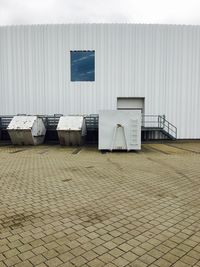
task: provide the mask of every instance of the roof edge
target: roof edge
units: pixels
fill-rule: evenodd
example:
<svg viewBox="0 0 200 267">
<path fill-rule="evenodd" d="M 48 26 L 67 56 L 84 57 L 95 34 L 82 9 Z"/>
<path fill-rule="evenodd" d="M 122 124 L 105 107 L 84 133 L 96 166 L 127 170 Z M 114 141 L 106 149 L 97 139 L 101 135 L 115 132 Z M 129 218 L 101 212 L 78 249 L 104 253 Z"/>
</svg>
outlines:
<svg viewBox="0 0 200 267">
<path fill-rule="evenodd" d="M 9 28 L 14 27 L 36 27 L 55 26 L 73 26 L 71 25 L 78 26 L 99 26 L 103 26 L 120 25 L 145 26 L 158 26 L 162 27 L 166 26 L 171 27 L 177 26 L 192 27 L 200 27 L 200 25 L 194 24 L 176 24 L 152 23 L 131 23 L 127 22 L 123 23 L 119 22 L 105 23 L 76 23 L 70 22 L 72 23 L 60 23 L 34 24 L 22 24 L 4 25 L 0 25 L 0 28 L 5 28 L 5 27 Z"/>
</svg>

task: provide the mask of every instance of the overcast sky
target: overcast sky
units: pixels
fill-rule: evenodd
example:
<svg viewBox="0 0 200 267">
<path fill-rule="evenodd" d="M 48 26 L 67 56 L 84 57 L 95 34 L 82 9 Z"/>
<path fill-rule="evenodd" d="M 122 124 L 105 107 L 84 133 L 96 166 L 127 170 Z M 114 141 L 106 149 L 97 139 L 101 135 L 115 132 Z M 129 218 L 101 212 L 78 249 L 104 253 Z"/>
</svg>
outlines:
<svg viewBox="0 0 200 267">
<path fill-rule="evenodd" d="M 184 24 L 200 24 L 200 0 L 123 0 L 0 0 L 0 25 L 25 24 L 61 23 L 65 23 L 102 22 L 116 22 L 123 23 L 127 22 L 138 23 L 151 23 Z"/>
</svg>

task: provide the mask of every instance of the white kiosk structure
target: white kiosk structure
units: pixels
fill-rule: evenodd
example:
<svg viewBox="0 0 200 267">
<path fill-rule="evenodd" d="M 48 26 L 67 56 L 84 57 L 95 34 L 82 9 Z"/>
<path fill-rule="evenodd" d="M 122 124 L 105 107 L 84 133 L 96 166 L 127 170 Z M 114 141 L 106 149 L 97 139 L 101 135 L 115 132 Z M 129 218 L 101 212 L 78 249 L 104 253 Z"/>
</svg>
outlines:
<svg viewBox="0 0 200 267">
<path fill-rule="evenodd" d="M 98 146 L 99 150 L 128 150 L 126 151 L 135 150 L 141 150 L 141 110 L 104 110 L 99 112 L 99 141 Z"/>
</svg>

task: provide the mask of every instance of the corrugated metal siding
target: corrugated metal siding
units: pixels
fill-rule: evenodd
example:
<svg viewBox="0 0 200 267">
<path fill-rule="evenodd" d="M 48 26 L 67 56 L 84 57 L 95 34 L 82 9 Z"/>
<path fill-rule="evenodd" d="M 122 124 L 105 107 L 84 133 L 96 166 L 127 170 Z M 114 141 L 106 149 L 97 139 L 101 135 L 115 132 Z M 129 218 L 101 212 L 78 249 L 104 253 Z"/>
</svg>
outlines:
<svg viewBox="0 0 200 267">
<path fill-rule="evenodd" d="M 56 113 L 71 114 L 82 114 L 97 113 L 101 109 L 116 109 L 117 97 L 145 97 L 145 114 L 165 114 L 168 120 L 178 127 L 178 138 L 200 138 L 200 111 L 199 107 L 200 95 L 200 26 L 146 25 L 114 24 L 88 24 L 76 25 L 70 24 L 68 25 L 47 25 L 0 27 L 0 114 L 15 114 L 19 113 L 34 114 L 52 114 Z M 70 82 L 70 50 L 95 50 L 96 82 Z"/>
</svg>

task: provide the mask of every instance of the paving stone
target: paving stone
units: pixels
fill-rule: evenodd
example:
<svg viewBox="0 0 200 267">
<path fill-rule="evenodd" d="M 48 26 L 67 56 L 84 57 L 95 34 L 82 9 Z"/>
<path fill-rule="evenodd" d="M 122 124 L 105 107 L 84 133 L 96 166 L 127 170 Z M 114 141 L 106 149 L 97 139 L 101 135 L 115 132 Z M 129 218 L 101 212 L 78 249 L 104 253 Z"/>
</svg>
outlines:
<svg viewBox="0 0 200 267">
<path fill-rule="evenodd" d="M 115 267 L 117 266 L 112 263 L 109 263 L 103 266 L 108 267 Z"/>
<path fill-rule="evenodd" d="M 47 265 L 43 263 L 41 263 L 34 266 L 38 267 L 47 267 Z"/>
<path fill-rule="evenodd" d="M 125 253 L 121 250 L 117 248 L 115 248 L 111 250 L 110 249 L 109 254 L 110 254 L 115 257 L 117 258 L 118 257 L 122 255 L 123 254 Z"/>
<path fill-rule="evenodd" d="M 174 249 L 170 251 L 170 253 L 176 256 L 181 257 L 185 254 L 186 254 L 186 252 L 182 250 L 175 248 Z"/>
<path fill-rule="evenodd" d="M 104 254 L 98 257 L 98 259 L 99 259 L 105 263 L 107 263 L 112 262 L 115 258 L 115 257 L 108 253 L 104 253 Z"/>
<path fill-rule="evenodd" d="M 98 253 L 96 254 L 101 255 L 107 252 L 108 250 L 108 249 L 101 245 L 97 247 L 96 247 L 93 249 L 95 253 Z"/>
<path fill-rule="evenodd" d="M 55 257 L 59 254 L 54 250 L 49 250 L 47 251 L 42 254 L 45 258 L 50 259 Z"/>
<path fill-rule="evenodd" d="M 188 264 L 185 263 L 180 260 L 176 262 L 173 266 L 174 267 L 188 267 Z"/>
<path fill-rule="evenodd" d="M 87 261 L 84 257 L 80 256 L 74 258 L 70 261 L 73 265 L 74 263 L 74 266 L 78 266 L 76 267 L 81 266 L 87 262 Z"/>
<path fill-rule="evenodd" d="M 117 245 L 119 245 L 125 242 L 125 240 L 123 238 L 120 237 L 114 238 L 113 237 L 112 241 L 109 241 L 115 243 Z"/>
<path fill-rule="evenodd" d="M 35 256 L 29 259 L 29 260 L 34 266 L 42 263 L 46 261 L 45 257 L 42 256 L 42 255 L 39 255 Z"/>
<path fill-rule="evenodd" d="M 32 250 L 33 253 L 37 255 L 40 254 L 41 254 L 47 251 L 47 247 L 46 249 L 44 246 L 41 246 L 37 247 L 33 249 Z"/>
<path fill-rule="evenodd" d="M 140 257 L 138 259 L 143 262 L 150 265 L 152 263 L 156 260 L 155 258 L 147 254 L 145 254 Z"/>
<path fill-rule="evenodd" d="M 187 255 L 184 255 L 181 259 L 181 261 L 188 264 L 188 266 L 192 266 L 196 263 L 197 263 L 198 260 L 194 258 Z"/>
<path fill-rule="evenodd" d="M 137 247 L 133 249 L 132 248 L 132 252 L 139 256 L 141 256 L 147 252 L 142 248 L 138 247 Z"/>
<path fill-rule="evenodd" d="M 75 257 L 71 252 L 65 252 L 67 253 L 60 254 L 58 257 L 64 262 L 68 262 Z"/>
<path fill-rule="evenodd" d="M 164 259 L 171 263 L 175 263 L 179 258 L 179 257 L 174 255 L 169 252 L 167 253 L 163 256 L 163 260 Z"/>
<path fill-rule="evenodd" d="M 139 256 L 129 251 L 129 252 L 124 253 L 122 256 L 124 258 L 130 262 L 132 262 L 139 257 Z"/>
<path fill-rule="evenodd" d="M 119 257 L 113 261 L 114 264 L 119 267 L 123 267 L 128 265 L 129 264 L 129 260 L 128 262 L 125 258 L 121 257 Z"/>
<path fill-rule="evenodd" d="M 153 249 L 149 251 L 148 250 L 148 255 L 149 255 L 155 258 L 156 259 L 157 259 L 161 258 L 164 254 L 164 253 L 158 250 L 156 249 L 158 248 L 155 248 Z"/>
<path fill-rule="evenodd" d="M 8 258 L 15 256 L 19 254 L 19 251 L 15 248 L 13 249 L 11 249 L 5 252 L 4 251 L 4 255 L 7 259 Z"/>
<path fill-rule="evenodd" d="M 0 262 L 6 259 L 4 255 L 2 254 L 0 254 Z"/>
<path fill-rule="evenodd" d="M 192 250 L 188 252 L 187 255 L 200 261 L 200 253 L 195 250 Z"/>
<path fill-rule="evenodd" d="M 85 253 L 83 255 L 81 255 L 89 261 L 93 260 L 94 258 L 98 257 L 98 254 L 92 251 L 89 251 Z"/>
<path fill-rule="evenodd" d="M 160 267 L 160 266 L 164 267 L 168 267 L 172 265 L 171 263 L 163 258 L 162 258 L 158 259 L 158 260 L 154 262 L 154 264 Z"/>
<path fill-rule="evenodd" d="M 23 261 L 23 262 L 16 264 L 15 267 L 33 267 L 33 265 L 28 261 Z"/>
<path fill-rule="evenodd" d="M 109 241 L 105 243 L 104 242 L 103 246 L 110 250 L 111 250 L 116 247 L 117 247 L 117 244 L 111 241 Z"/>
<path fill-rule="evenodd" d="M 144 144 L 141 151 L 137 153 L 99 153 L 95 147 L 83 147 L 79 154 L 71 154 L 75 148 L 55 146 L 28 147 L 20 153 L 12 153 L 18 150 L 12 146 L 0 147 L 0 202 L 2 206 L 0 217 L 0 267 L 33 266 L 41 267 L 56 266 L 86 266 L 110 266 L 147 267 L 183 266 L 200 266 L 200 231 L 198 231 L 200 218 L 199 206 L 200 168 L 200 154 L 190 152 L 182 149 L 186 144 L 178 143 L 154 144 Z M 187 147 L 200 149 L 200 142 L 187 142 Z M 172 151 L 167 148 L 175 145 L 179 147 Z M 163 153 L 167 149 L 167 154 Z"/>
<path fill-rule="evenodd" d="M 20 246 L 17 248 L 20 252 L 24 252 L 32 249 L 33 247 L 28 244 L 24 244 L 26 245 Z"/>
<path fill-rule="evenodd" d="M 71 250 L 70 252 L 75 256 L 79 256 L 83 254 L 84 252 L 85 254 L 85 250 L 80 247 L 78 247 L 76 248 Z"/>
<path fill-rule="evenodd" d="M 98 246 L 96 246 L 90 242 L 88 242 L 80 246 L 86 251 L 89 251 L 96 247 Z"/>
<path fill-rule="evenodd" d="M 24 252 L 18 255 L 19 258 L 23 261 L 24 261 L 31 258 L 31 257 L 36 256 L 32 253 L 34 252 L 29 251 L 25 251 L 27 252 Z"/>
<path fill-rule="evenodd" d="M 8 244 L 10 248 L 18 248 L 24 244 L 18 240 L 15 241 Z"/>
<path fill-rule="evenodd" d="M 125 244 L 121 244 L 121 245 L 117 247 L 120 249 L 125 252 L 130 251 L 132 248 L 133 247 L 128 244 L 124 243 Z"/>
<path fill-rule="evenodd" d="M 137 259 L 135 261 L 129 264 L 130 266 L 131 267 L 145 267 L 149 266 L 145 263 Z"/>
<path fill-rule="evenodd" d="M 88 266 L 95 267 L 101 267 L 105 266 L 105 263 L 99 260 L 99 259 L 95 259 L 87 263 Z"/>
<path fill-rule="evenodd" d="M 53 258 L 45 262 L 46 265 L 50 267 L 55 267 L 60 265 L 61 263 L 62 265 L 62 261 L 58 258 L 56 257 L 54 258 Z"/>
<path fill-rule="evenodd" d="M 4 260 L 4 263 L 7 264 L 5 265 L 9 267 L 13 266 L 18 263 L 22 261 L 18 258 L 20 257 L 15 256 Z"/>
</svg>

